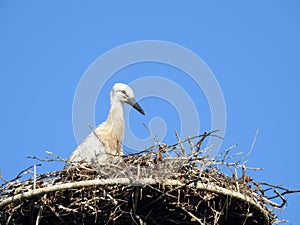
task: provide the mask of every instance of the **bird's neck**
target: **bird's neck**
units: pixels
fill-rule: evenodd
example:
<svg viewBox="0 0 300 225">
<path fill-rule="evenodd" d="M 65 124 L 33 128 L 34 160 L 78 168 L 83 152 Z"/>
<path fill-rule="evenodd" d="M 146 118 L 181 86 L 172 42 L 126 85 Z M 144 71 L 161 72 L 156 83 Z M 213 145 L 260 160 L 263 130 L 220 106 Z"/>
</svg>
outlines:
<svg viewBox="0 0 300 225">
<path fill-rule="evenodd" d="M 118 136 L 117 138 L 121 140 L 123 139 L 124 131 L 124 125 L 123 108 L 123 104 L 119 101 L 111 101 L 111 106 L 109 114 L 107 120 L 108 125 L 110 126 L 114 133 Z"/>
</svg>

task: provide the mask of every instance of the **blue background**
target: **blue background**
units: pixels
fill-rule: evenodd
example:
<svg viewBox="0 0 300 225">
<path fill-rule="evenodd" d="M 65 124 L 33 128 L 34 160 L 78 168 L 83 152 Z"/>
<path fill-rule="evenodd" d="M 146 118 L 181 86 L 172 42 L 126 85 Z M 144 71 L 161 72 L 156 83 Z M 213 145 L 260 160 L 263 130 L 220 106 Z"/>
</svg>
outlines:
<svg viewBox="0 0 300 225">
<path fill-rule="evenodd" d="M 275 0 L 255 1 L 191 1 L 187 3 L 170 1 L 123 1 L 106 3 L 97 1 L 0 1 L 0 100 L 1 146 L 0 169 L 5 179 L 11 179 L 17 175 L 19 171 L 33 164 L 32 160 L 25 158 L 30 155 L 45 157 L 45 151 L 49 150 L 63 157 L 67 157 L 77 145 L 72 131 L 72 104 L 77 85 L 85 71 L 92 62 L 107 51 L 120 45 L 139 40 L 161 40 L 173 42 L 188 48 L 200 56 L 208 65 L 214 73 L 223 91 L 227 110 L 227 128 L 223 149 L 235 143 L 239 144 L 237 151 L 248 151 L 258 128 L 260 132 L 250 159 L 249 166 L 264 167 L 264 171 L 251 174 L 255 180 L 282 185 L 292 189 L 299 189 L 299 153 L 300 139 L 299 135 L 300 115 L 299 93 L 300 69 L 299 63 L 300 41 L 300 3 L 295 0 Z M 167 66 L 148 63 L 126 68 L 114 76 L 101 91 L 96 107 L 96 120 L 97 124 L 105 119 L 109 108 L 108 93 L 114 82 L 119 81 L 128 82 L 142 76 L 158 75 L 173 79 L 178 71 Z M 165 120 L 169 132 L 164 142 L 174 143 L 173 130 L 178 128 L 178 116 L 172 107 L 165 102 L 155 98 L 143 99 L 141 103 L 148 115 L 143 118 L 135 112 L 131 113 L 133 118 L 137 118 L 137 124 L 130 122 L 137 136 L 144 139 L 147 134 L 141 123 L 149 124 L 152 117 L 158 116 Z M 287 219 L 293 224 L 300 224 L 299 213 L 300 194 L 289 195 L 288 206 L 279 217 Z M 201 93 L 197 103 L 204 105 L 201 121 L 203 121 L 202 131 L 209 129 L 209 111 L 204 97 Z M 193 85 L 189 80 L 175 78 L 186 90 L 190 89 L 193 94 Z M 62 168 L 62 164 L 43 164 L 40 172 Z"/>
</svg>

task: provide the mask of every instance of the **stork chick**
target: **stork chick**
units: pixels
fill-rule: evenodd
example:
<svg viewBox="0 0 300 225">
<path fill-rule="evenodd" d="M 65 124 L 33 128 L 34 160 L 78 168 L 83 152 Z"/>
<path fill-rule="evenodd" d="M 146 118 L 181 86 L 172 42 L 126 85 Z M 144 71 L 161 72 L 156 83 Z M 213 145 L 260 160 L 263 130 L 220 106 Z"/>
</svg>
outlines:
<svg viewBox="0 0 300 225">
<path fill-rule="evenodd" d="M 139 104 L 135 100 L 133 91 L 128 85 L 121 83 L 115 83 L 110 93 L 110 110 L 106 121 L 101 124 L 89 134 L 79 146 L 74 150 L 69 159 L 69 162 L 85 162 L 92 165 L 97 165 L 114 161 L 114 158 L 117 156 L 123 155 L 123 151 L 121 147 L 123 139 L 124 133 L 124 125 L 123 108 L 123 104 L 126 103 L 130 105 L 142 114 L 145 115 L 144 111 Z M 68 163 L 65 167 L 67 168 L 72 165 Z"/>
</svg>

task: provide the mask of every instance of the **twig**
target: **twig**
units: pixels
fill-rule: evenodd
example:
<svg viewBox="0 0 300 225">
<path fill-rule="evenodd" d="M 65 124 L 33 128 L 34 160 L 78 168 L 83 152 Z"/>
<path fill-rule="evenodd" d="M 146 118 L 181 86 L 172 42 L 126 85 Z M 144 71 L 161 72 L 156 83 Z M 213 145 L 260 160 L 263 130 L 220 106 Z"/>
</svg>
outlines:
<svg viewBox="0 0 300 225">
<path fill-rule="evenodd" d="M 183 207 L 180 207 L 181 209 L 194 219 L 201 225 L 205 225 L 200 219 L 190 212 Z"/>
<path fill-rule="evenodd" d="M 148 132 L 151 136 L 152 138 L 155 142 L 155 143 L 160 144 L 160 143 L 157 139 L 157 138 L 150 130 L 143 122 L 143 125 Z"/>
<path fill-rule="evenodd" d="M 186 157 L 186 152 L 183 146 L 179 136 L 176 130 L 174 131 L 179 144 L 180 148 L 182 152 L 182 155 Z M 189 138 L 188 139 L 189 141 Z"/>
<path fill-rule="evenodd" d="M 36 164 L 34 164 L 34 168 L 33 179 L 33 189 L 36 189 L 36 171 L 37 173 L 36 168 Z"/>
<path fill-rule="evenodd" d="M 25 169 L 20 172 L 19 173 L 15 178 L 10 181 L 11 182 L 15 181 L 22 177 L 22 174 L 25 173 L 29 173 L 31 168 L 35 167 L 33 166 L 31 166 Z M 36 164 L 36 166 L 41 166 L 41 164 Z"/>
<path fill-rule="evenodd" d="M 95 132 L 94 129 L 91 124 L 88 124 L 88 128 L 89 127 L 91 131 L 102 145 L 105 146 L 103 142 L 100 138 Z"/>
<path fill-rule="evenodd" d="M 8 181 L 3 178 L 1 170 L 0 171 L 0 178 L 5 184 L 9 182 L 10 181 Z"/>
<path fill-rule="evenodd" d="M 43 209 L 43 206 L 40 206 L 39 211 L 37 216 L 35 225 L 38 225 L 40 221 Z"/>
<path fill-rule="evenodd" d="M 52 156 L 56 158 L 57 159 L 59 159 L 55 161 L 59 162 L 65 162 L 69 161 L 57 155 L 52 152 L 48 151 L 46 151 L 47 154 Z"/>
<path fill-rule="evenodd" d="M 259 134 L 259 129 L 257 129 L 253 140 L 249 151 L 246 155 L 245 157 L 248 157 L 252 152 L 254 148 L 258 134 Z"/>
<path fill-rule="evenodd" d="M 191 155 L 194 155 L 195 153 L 193 144 L 189 136 L 187 139 L 190 147 L 191 153 Z"/>
<path fill-rule="evenodd" d="M 233 145 L 228 148 L 224 150 L 224 155 L 222 159 L 222 163 L 224 163 L 226 159 L 227 160 L 228 160 L 227 156 L 232 149 L 238 146 L 236 143 L 235 145 Z"/>
<path fill-rule="evenodd" d="M 275 188 L 274 192 L 279 196 L 282 201 L 282 205 L 281 203 L 280 207 L 281 208 L 285 205 L 287 201 L 286 198 L 284 198 Z"/>
<path fill-rule="evenodd" d="M 18 205 L 12 209 L 10 214 L 6 222 L 6 225 L 8 225 L 9 224 L 11 219 L 13 216 L 15 211 L 20 208 L 23 204 L 24 203 L 22 203 Z"/>
</svg>

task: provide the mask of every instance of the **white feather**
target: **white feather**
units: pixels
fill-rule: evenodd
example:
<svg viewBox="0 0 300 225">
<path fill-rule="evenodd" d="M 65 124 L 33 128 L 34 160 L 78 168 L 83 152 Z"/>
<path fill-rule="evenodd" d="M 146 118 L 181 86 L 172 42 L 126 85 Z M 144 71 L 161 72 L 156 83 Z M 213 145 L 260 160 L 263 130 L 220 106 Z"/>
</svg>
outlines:
<svg viewBox="0 0 300 225">
<path fill-rule="evenodd" d="M 124 133 L 123 103 L 127 103 L 133 106 L 143 114 L 144 114 L 143 110 L 140 107 L 134 100 L 134 94 L 130 87 L 125 84 L 118 83 L 114 85 L 114 86 L 110 94 L 110 101 L 111 107 L 106 121 L 101 124 L 87 136 L 81 144 L 74 150 L 69 159 L 69 163 L 67 163 L 66 168 L 67 168 L 77 162 L 85 162 L 92 165 L 99 165 L 103 163 L 111 163 L 116 161 L 120 159 L 119 155 L 123 155 L 122 144 Z"/>
</svg>

